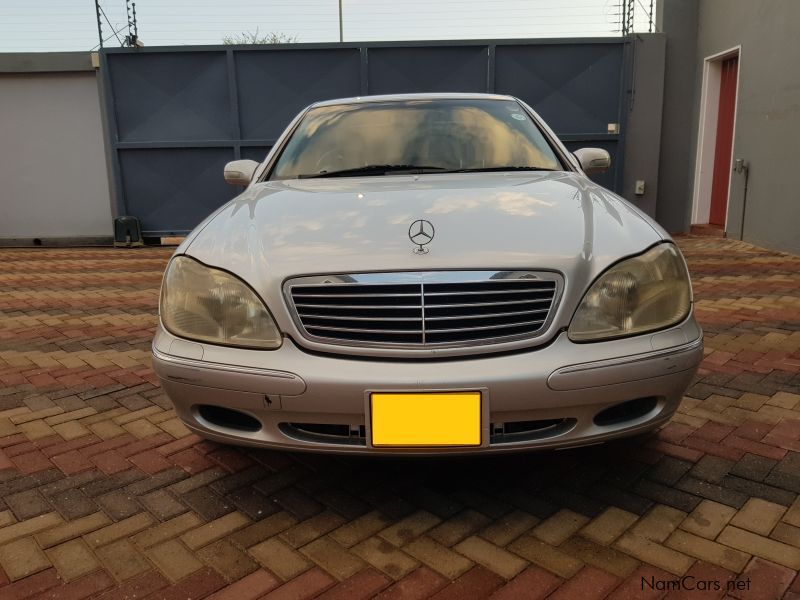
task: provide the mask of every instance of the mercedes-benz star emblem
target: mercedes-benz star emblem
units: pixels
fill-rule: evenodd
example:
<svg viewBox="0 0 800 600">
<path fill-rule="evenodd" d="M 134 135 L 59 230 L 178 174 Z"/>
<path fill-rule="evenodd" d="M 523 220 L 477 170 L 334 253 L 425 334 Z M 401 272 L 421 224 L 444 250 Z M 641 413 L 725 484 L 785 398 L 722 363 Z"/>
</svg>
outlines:
<svg viewBox="0 0 800 600">
<path fill-rule="evenodd" d="M 414 248 L 414 253 L 421 254 L 429 253 L 429 249 L 424 247 L 431 242 L 435 234 L 435 228 L 429 221 L 420 219 L 413 222 L 409 228 L 409 239 L 419 247 Z"/>
</svg>

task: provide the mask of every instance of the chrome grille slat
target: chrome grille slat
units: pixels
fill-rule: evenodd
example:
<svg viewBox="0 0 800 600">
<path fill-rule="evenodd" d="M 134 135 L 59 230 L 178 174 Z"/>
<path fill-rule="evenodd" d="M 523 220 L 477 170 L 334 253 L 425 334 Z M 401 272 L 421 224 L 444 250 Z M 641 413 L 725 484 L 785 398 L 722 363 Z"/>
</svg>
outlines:
<svg viewBox="0 0 800 600">
<path fill-rule="evenodd" d="M 441 316 L 434 317 L 428 316 L 425 317 L 426 322 L 433 321 L 437 321 L 463 319 L 490 318 L 499 317 L 508 317 L 522 315 L 545 313 L 549 312 L 549 309 L 538 309 L 540 310 L 507 312 L 503 313 L 490 313 L 474 315 L 463 315 Z"/>
<path fill-rule="evenodd" d="M 471 272 L 434 271 L 411 273 L 374 273 L 304 277 L 289 281 L 285 286 L 287 299 L 303 334 L 313 340 L 336 345 L 357 345 L 404 348 L 453 347 L 507 342 L 511 340 L 541 336 L 546 329 L 560 295 L 562 280 L 557 274 L 523 271 L 475 271 Z"/>
<path fill-rule="evenodd" d="M 426 292 L 425 297 L 452 296 L 486 295 L 498 295 L 502 294 L 507 295 L 530 293 L 537 293 L 546 294 L 551 292 L 551 290 L 547 289 L 512 290 L 507 290 L 475 291 L 458 291 L 436 292 Z"/>
<path fill-rule="evenodd" d="M 301 294 L 294 294 L 294 297 L 299 298 L 336 298 L 341 297 L 345 298 L 352 297 L 419 297 L 421 294 L 407 293 L 402 293 L 396 294 L 384 293 L 344 294 Z"/>
<path fill-rule="evenodd" d="M 316 304 L 296 303 L 295 308 L 314 308 L 347 309 L 391 309 L 414 310 L 419 310 L 421 305 L 348 305 L 326 304 Z"/>
<path fill-rule="evenodd" d="M 364 333 L 396 334 L 401 334 L 405 335 L 417 333 L 420 330 L 400 330 L 380 329 L 358 328 L 351 328 L 330 326 L 308 325 L 307 329 L 314 329 L 330 331 L 355 332 Z"/>
<path fill-rule="evenodd" d="M 451 333 L 471 331 L 480 331 L 498 329 L 502 329 L 514 327 L 524 327 L 530 325 L 541 325 L 545 320 L 537 320 L 535 321 L 530 321 L 498 325 L 479 326 L 463 328 L 450 328 L 434 329 L 429 327 L 425 329 L 428 334 L 435 333 Z"/>
<path fill-rule="evenodd" d="M 352 316 L 330 315 L 325 315 L 309 314 L 303 313 L 301 316 L 305 319 L 326 319 L 337 320 L 374 321 L 376 317 L 362 317 Z M 392 317 L 380 316 L 381 321 L 422 321 L 422 317 Z"/>
<path fill-rule="evenodd" d="M 434 304 L 426 303 L 426 309 L 445 308 L 453 308 L 487 306 L 497 306 L 534 303 L 545 302 L 549 303 L 552 302 L 552 298 L 542 298 L 544 299 L 517 300 L 496 302 L 476 303 L 464 303 L 442 304 Z"/>
</svg>

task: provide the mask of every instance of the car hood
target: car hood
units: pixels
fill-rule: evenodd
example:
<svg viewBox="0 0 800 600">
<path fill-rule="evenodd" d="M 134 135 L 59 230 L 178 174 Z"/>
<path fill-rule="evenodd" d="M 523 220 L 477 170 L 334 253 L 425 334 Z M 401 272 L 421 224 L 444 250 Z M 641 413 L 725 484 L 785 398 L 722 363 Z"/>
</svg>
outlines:
<svg viewBox="0 0 800 600">
<path fill-rule="evenodd" d="M 562 308 L 573 307 L 591 281 L 605 268 L 622 257 L 638 254 L 667 235 L 632 205 L 579 174 L 564 172 L 521 173 L 445 174 L 291 180 L 254 184 L 203 222 L 178 250 L 208 265 L 224 268 L 244 279 L 271 304 L 279 301 L 281 283 L 287 278 L 301 275 L 387 271 L 455 269 L 462 270 L 555 270 L 565 275 L 564 299 L 574 298 Z M 412 252 L 416 246 L 409 240 L 409 226 L 417 219 L 430 220 L 436 231 L 425 255 Z"/>
</svg>

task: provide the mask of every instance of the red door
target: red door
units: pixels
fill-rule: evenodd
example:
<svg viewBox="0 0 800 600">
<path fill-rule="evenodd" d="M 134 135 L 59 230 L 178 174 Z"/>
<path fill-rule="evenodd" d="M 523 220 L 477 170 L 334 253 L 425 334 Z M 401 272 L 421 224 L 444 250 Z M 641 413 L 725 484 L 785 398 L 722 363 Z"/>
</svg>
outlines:
<svg viewBox="0 0 800 600">
<path fill-rule="evenodd" d="M 725 225 L 731 168 L 731 158 L 738 69 L 738 56 L 723 60 L 720 86 L 719 103 L 714 160 L 709 223 L 721 226 Z"/>
</svg>

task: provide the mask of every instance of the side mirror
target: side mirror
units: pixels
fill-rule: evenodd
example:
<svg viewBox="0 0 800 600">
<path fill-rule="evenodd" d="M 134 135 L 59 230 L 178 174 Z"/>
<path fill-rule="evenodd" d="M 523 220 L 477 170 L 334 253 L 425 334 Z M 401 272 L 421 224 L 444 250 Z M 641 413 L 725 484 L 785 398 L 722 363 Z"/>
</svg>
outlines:
<svg viewBox="0 0 800 600">
<path fill-rule="evenodd" d="M 224 168 L 224 178 L 227 183 L 231 185 L 237 185 L 248 186 L 259 164 L 258 162 L 251 160 L 244 159 L 228 162 Z"/>
<path fill-rule="evenodd" d="M 578 160 L 582 168 L 586 174 L 594 174 L 607 172 L 611 165 L 611 159 L 609 154 L 606 150 L 598 148 L 582 148 L 575 151 L 574 154 Z"/>
</svg>

